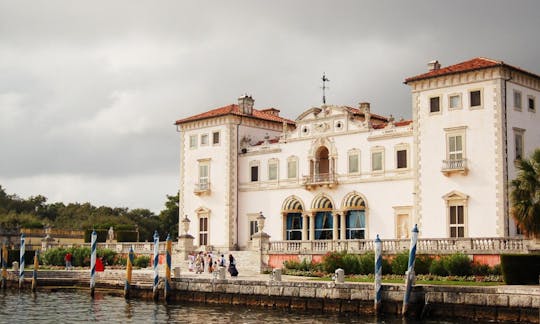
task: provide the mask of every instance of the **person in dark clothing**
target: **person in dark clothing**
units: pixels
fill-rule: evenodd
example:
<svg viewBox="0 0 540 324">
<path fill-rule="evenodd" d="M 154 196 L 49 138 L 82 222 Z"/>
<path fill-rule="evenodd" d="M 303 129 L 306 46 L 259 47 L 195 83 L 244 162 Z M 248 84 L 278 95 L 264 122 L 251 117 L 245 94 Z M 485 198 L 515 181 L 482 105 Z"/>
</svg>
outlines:
<svg viewBox="0 0 540 324">
<path fill-rule="evenodd" d="M 236 262 L 232 254 L 230 254 L 229 257 L 229 263 L 228 272 L 230 273 L 231 277 L 235 277 L 238 276 L 238 271 L 236 267 Z"/>
</svg>

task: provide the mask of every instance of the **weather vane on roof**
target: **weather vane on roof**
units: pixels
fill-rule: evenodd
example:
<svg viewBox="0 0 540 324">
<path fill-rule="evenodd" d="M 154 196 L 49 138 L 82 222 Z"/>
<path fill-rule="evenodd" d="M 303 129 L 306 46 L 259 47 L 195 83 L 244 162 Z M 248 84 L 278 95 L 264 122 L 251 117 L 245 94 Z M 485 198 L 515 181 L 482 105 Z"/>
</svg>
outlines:
<svg viewBox="0 0 540 324">
<path fill-rule="evenodd" d="M 326 77 L 324 71 L 323 73 L 322 79 L 323 83 L 323 87 L 322 85 L 323 93 L 323 104 L 326 104 L 326 100 L 325 93 L 326 88 L 330 88 L 326 86 L 326 82 L 327 82 L 331 81 Z"/>
</svg>

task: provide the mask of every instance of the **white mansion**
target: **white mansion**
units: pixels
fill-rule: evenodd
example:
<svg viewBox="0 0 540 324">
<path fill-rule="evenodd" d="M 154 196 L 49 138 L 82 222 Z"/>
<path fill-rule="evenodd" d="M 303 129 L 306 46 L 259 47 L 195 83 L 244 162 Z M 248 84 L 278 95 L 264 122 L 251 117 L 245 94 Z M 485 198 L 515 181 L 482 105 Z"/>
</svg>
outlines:
<svg viewBox="0 0 540 324">
<path fill-rule="evenodd" d="M 175 121 L 180 134 L 180 215 L 191 218 L 189 232 L 195 236 L 195 246 L 210 246 L 220 249 L 247 248 L 253 234 L 257 231 L 257 218 L 262 211 L 266 219 L 264 230 L 272 240 L 328 240 L 373 239 L 378 233 L 382 239 L 407 238 L 413 224 L 417 224 L 422 238 L 472 237 L 514 237 L 518 232 L 509 214 L 509 183 L 516 175 L 515 161 L 529 154 L 540 145 L 540 116 L 536 102 L 540 95 L 540 76 L 503 62 L 484 58 L 474 59 L 444 68 L 436 61 L 429 63 L 429 72 L 405 79 L 412 92 L 412 120 L 399 120 L 374 114 L 367 103 L 360 103 L 359 107 L 325 105 L 308 109 L 294 120 L 282 118 L 276 108 L 254 109 L 254 99 L 245 95 L 236 103 Z"/>
</svg>

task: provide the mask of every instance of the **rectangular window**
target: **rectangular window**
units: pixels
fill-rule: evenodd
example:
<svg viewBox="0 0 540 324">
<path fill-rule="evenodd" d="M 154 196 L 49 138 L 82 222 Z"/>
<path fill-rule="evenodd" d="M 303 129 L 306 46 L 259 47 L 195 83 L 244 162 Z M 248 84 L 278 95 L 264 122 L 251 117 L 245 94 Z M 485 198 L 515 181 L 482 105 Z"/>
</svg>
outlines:
<svg viewBox="0 0 540 324">
<path fill-rule="evenodd" d="M 271 162 L 268 166 L 268 180 L 277 180 L 278 176 L 278 164 L 275 162 Z"/>
<path fill-rule="evenodd" d="M 522 95 L 520 91 L 518 91 L 514 90 L 513 93 L 514 105 L 514 109 L 521 111 L 522 107 Z"/>
<path fill-rule="evenodd" d="M 249 235 L 250 240 L 252 240 L 252 236 L 258 231 L 257 225 L 257 221 L 255 220 L 251 220 L 249 223 L 250 233 L 250 237 Z"/>
<path fill-rule="evenodd" d="M 208 141 L 209 139 L 208 134 L 202 134 L 201 137 L 201 146 L 204 145 L 208 145 Z"/>
<path fill-rule="evenodd" d="M 301 240 L 302 238 L 302 214 L 300 213 L 288 213 L 286 219 L 286 240 Z"/>
<path fill-rule="evenodd" d="M 373 152 L 372 155 L 372 171 L 382 171 L 383 169 L 383 152 Z"/>
<path fill-rule="evenodd" d="M 473 108 L 477 108 L 482 106 L 481 93 L 481 91 L 480 90 L 470 91 L 470 106 Z"/>
<path fill-rule="evenodd" d="M 531 96 L 529 96 L 528 99 L 528 110 L 532 112 L 535 112 L 535 98 Z"/>
<path fill-rule="evenodd" d="M 199 220 L 199 245 L 208 245 L 208 218 L 206 217 L 200 217 Z"/>
<path fill-rule="evenodd" d="M 220 143 L 220 133 L 218 132 L 213 132 L 212 135 L 212 144 L 215 145 Z"/>
<path fill-rule="evenodd" d="M 251 166 L 251 182 L 257 182 L 259 178 L 259 167 L 257 166 Z"/>
<path fill-rule="evenodd" d="M 451 160 L 462 160 L 463 158 L 463 139 L 462 135 L 450 135 L 452 136 L 448 136 L 448 159 Z"/>
<path fill-rule="evenodd" d="M 459 95 L 450 95 L 449 98 L 449 109 L 457 109 L 461 108 L 461 95 L 457 94 Z"/>
<path fill-rule="evenodd" d="M 431 98 L 430 99 L 430 113 L 440 112 L 440 97 L 433 97 Z"/>
<path fill-rule="evenodd" d="M 449 209 L 450 217 L 450 237 L 464 237 L 465 224 L 464 223 L 464 206 L 450 206 L 450 211 Z"/>
<path fill-rule="evenodd" d="M 350 154 L 348 158 L 348 164 L 349 162 L 348 169 L 349 173 L 358 173 L 359 171 L 359 163 L 358 154 Z"/>
<path fill-rule="evenodd" d="M 196 148 L 197 146 L 197 135 L 191 135 L 190 138 L 190 148 Z"/>
<path fill-rule="evenodd" d="M 514 133 L 515 143 L 515 159 L 518 160 L 523 158 L 523 133 L 519 132 L 515 132 L 517 133 Z"/>
<path fill-rule="evenodd" d="M 397 156 L 397 167 L 398 169 L 403 168 L 407 168 L 407 150 L 399 150 L 396 152 Z"/>
<path fill-rule="evenodd" d="M 346 217 L 346 239 L 365 239 L 365 232 L 366 228 L 365 223 L 365 212 L 362 210 L 352 210 L 347 212 Z"/>
<path fill-rule="evenodd" d="M 296 178 L 297 176 L 297 164 L 296 160 L 290 160 L 289 162 L 288 160 L 287 167 L 288 177 L 289 179 Z"/>
<path fill-rule="evenodd" d="M 199 190 L 208 190 L 209 188 L 210 183 L 209 178 L 209 165 L 206 163 L 202 163 L 200 164 L 199 165 Z"/>
</svg>

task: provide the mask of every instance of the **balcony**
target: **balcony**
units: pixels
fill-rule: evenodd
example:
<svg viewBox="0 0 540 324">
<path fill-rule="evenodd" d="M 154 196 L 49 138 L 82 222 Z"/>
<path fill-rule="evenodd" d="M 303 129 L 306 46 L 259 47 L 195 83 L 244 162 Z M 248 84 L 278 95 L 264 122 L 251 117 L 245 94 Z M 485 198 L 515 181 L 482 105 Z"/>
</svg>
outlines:
<svg viewBox="0 0 540 324">
<path fill-rule="evenodd" d="M 317 186 L 327 186 L 328 188 L 332 188 L 336 185 L 338 184 L 337 177 L 338 176 L 334 173 L 322 173 L 318 174 L 315 174 L 303 177 L 303 185 L 309 190 Z"/>
<path fill-rule="evenodd" d="M 467 161 L 466 159 L 454 159 L 450 160 L 443 160 L 443 164 L 441 170 L 441 171 L 445 176 L 449 176 L 453 173 L 459 173 L 463 175 L 467 175 L 468 172 Z"/>
<path fill-rule="evenodd" d="M 210 192 L 210 183 L 208 182 L 200 182 L 202 183 L 197 183 L 195 184 L 194 193 L 196 195 L 209 194 Z"/>
</svg>

